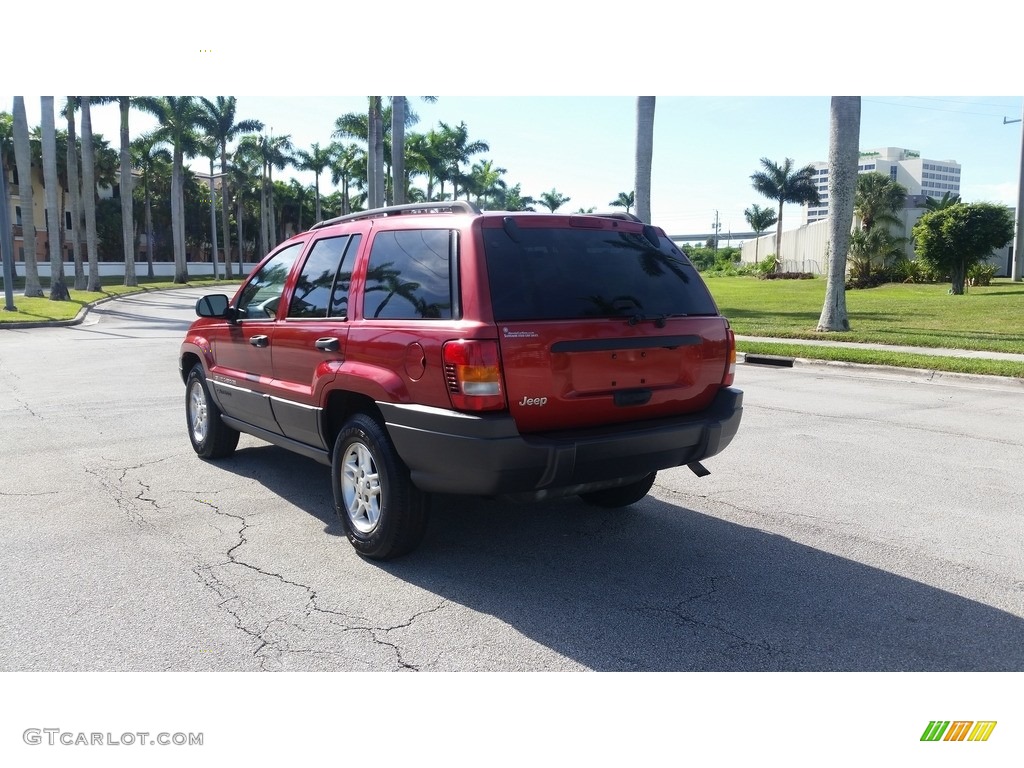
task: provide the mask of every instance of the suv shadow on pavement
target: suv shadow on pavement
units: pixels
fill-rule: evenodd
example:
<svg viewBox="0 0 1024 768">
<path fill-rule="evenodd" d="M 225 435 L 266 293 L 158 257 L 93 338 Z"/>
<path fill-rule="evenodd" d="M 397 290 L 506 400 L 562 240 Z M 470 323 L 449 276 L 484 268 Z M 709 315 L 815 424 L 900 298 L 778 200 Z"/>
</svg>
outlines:
<svg viewBox="0 0 1024 768">
<path fill-rule="evenodd" d="M 361 579 L 360 591 L 387 602 L 391 576 L 451 602 L 500 620 L 533 641 L 587 668 L 606 671 L 1024 671 L 1024 621 L 1018 615 L 754 528 L 735 524 L 651 496 L 626 510 L 597 510 L 575 499 L 528 503 L 494 499 L 441 495 L 434 497 L 431 524 L 421 547 L 409 557 L 385 563 L 363 559 L 338 542 L 347 577 L 377 570 L 386 577 Z M 244 447 L 222 468 L 258 482 L 323 523 L 325 532 L 340 539 L 345 533 L 324 497 L 328 469 L 275 446 Z M 303 576 L 324 601 L 320 607 L 345 613 L 350 608 L 340 572 L 320 569 Z M 465 615 L 460 612 L 434 611 L 427 631 L 414 625 L 403 631 L 443 633 L 458 645 Z"/>
<path fill-rule="evenodd" d="M 446 599 L 500 619 L 535 641 L 592 669 L 610 671 L 1024 671 L 1024 620 L 1008 612 L 772 534 L 728 522 L 650 497 L 628 510 L 598 512 L 576 500 L 531 505 L 450 497 L 436 500 L 434 525 L 416 557 L 375 566 Z"/>
</svg>

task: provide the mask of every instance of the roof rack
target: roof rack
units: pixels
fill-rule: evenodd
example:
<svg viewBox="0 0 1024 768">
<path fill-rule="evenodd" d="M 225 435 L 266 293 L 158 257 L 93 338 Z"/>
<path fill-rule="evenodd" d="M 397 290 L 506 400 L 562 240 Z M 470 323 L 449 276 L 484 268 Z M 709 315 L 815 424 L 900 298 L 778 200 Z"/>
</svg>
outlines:
<svg viewBox="0 0 1024 768">
<path fill-rule="evenodd" d="M 481 214 L 480 209 L 467 201 L 455 200 L 453 201 L 425 202 L 390 206 L 351 213 L 316 223 L 309 229 L 317 229 L 343 222 L 400 215 L 406 215 L 430 213 L 454 213 Z"/>
</svg>

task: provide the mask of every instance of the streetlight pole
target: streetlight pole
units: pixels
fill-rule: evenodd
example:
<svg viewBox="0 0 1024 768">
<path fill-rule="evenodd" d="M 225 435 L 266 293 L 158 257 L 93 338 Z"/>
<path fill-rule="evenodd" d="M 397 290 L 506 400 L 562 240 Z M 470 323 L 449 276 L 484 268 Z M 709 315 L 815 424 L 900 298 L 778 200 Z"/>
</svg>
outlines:
<svg viewBox="0 0 1024 768">
<path fill-rule="evenodd" d="M 1022 281 L 1022 268 L 1024 268 L 1024 259 L 1021 252 L 1024 247 L 1024 105 L 1022 105 L 1022 117 L 1018 120 L 1007 120 L 1004 116 L 1004 124 L 1012 122 L 1022 122 L 1021 137 L 1021 149 L 1019 161 L 1018 182 L 1018 192 L 1016 213 L 1016 223 L 1011 272 L 1011 279 L 1016 282 Z"/>
</svg>

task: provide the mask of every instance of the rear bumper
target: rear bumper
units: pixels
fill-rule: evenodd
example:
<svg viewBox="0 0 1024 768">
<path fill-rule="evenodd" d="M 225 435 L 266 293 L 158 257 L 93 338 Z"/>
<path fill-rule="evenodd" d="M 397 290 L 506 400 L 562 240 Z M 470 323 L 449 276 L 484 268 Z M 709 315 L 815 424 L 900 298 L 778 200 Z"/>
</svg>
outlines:
<svg viewBox="0 0 1024 768">
<path fill-rule="evenodd" d="M 709 408 L 699 414 L 591 429 L 539 435 L 520 435 L 511 416 L 476 416 L 430 407 L 377 402 L 398 453 L 409 467 L 413 482 L 424 491 L 456 494 L 495 495 L 544 492 L 627 477 L 639 477 L 658 470 L 683 465 L 715 455 L 732 441 L 742 416 L 742 392 L 732 387 L 721 390 Z"/>
</svg>

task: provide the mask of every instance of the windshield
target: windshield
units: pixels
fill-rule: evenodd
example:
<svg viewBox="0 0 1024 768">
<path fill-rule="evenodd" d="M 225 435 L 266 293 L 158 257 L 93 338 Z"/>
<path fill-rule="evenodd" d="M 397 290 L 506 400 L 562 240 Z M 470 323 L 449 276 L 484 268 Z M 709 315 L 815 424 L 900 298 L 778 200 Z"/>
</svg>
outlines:
<svg viewBox="0 0 1024 768">
<path fill-rule="evenodd" d="M 687 315 L 717 315 L 716 306 L 694 267 L 672 242 L 663 237 L 656 247 L 640 233 L 576 228 L 536 228 L 516 227 L 511 234 L 503 228 L 486 228 L 483 233 L 495 321 L 618 317 L 631 318 L 654 318 Z"/>
</svg>

